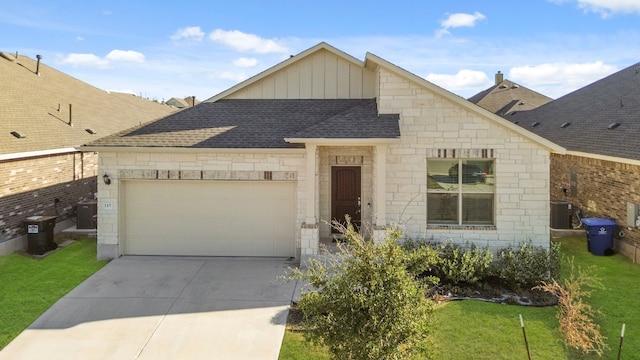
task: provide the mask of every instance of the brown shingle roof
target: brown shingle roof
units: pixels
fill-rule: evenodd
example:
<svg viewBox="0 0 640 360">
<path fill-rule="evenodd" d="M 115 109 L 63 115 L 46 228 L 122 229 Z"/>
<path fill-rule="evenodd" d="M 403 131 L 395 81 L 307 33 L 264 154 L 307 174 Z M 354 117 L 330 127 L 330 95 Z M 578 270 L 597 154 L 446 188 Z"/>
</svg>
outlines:
<svg viewBox="0 0 640 360">
<path fill-rule="evenodd" d="M 515 111 L 523 111 L 532 109 L 543 105 L 553 100 L 553 99 L 522 86 L 508 80 L 503 80 L 497 84 L 469 98 L 469 101 L 493 113 L 501 116 L 509 114 Z"/>
<path fill-rule="evenodd" d="M 26 56 L 20 56 L 16 59 L 14 54 L 3 53 L 0 57 L 0 131 L 0 154 L 7 154 L 75 147 L 99 138 L 145 122 L 165 116 L 175 111 L 171 106 L 163 105 L 128 94 L 106 92 L 56 70 L 41 62 L 39 69 L 40 76 L 35 74 L 36 61 Z M 10 133 L 15 132 L 22 134 L 24 138 L 17 138 Z M 69 104 L 72 104 L 71 113 L 71 126 L 69 122 Z M 90 129 L 95 134 L 90 134 L 86 129 Z"/>
</svg>

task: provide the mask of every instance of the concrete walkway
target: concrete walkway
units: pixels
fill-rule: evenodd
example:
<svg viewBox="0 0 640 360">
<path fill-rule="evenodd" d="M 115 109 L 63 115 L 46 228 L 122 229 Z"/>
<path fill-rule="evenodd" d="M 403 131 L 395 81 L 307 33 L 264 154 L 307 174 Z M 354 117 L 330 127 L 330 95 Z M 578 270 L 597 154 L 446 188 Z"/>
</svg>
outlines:
<svg viewBox="0 0 640 360">
<path fill-rule="evenodd" d="M 12 342 L 0 352 L 0 359 L 260 359 L 277 359 L 283 337 L 289 305 L 295 292 L 296 282 L 280 279 L 293 264 L 283 259 L 265 258 L 151 257 L 126 256 L 114 260 L 56 303 Z"/>
</svg>

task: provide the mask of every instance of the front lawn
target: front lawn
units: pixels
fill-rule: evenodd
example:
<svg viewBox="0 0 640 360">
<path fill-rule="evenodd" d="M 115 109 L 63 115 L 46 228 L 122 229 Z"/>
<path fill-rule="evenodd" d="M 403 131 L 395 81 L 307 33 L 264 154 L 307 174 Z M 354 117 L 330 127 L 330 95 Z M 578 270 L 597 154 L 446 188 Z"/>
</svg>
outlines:
<svg viewBox="0 0 640 360">
<path fill-rule="evenodd" d="M 435 345 L 435 359 L 443 360 L 452 359 L 526 359 L 527 355 L 518 315 L 522 314 L 525 325 L 532 359 L 584 359 L 585 357 L 566 349 L 559 333 L 555 307 L 528 307 L 496 304 L 474 300 L 453 301 L 439 307 L 434 315 L 432 339 Z M 606 290 L 594 290 L 589 302 L 594 307 L 602 312 L 596 318 L 609 347 L 603 357 L 591 356 L 585 359 L 617 359 L 617 353 L 622 323 L 627 323 L 621 359 L 634 359 L 640 352 L 640 308 L 636 305 L 640 295 L 640 266 L 620 255 L 606 256 L 594 256 L 587 251 L 585 237 L 559 239 L 562 244 L 561 252 L 566 258 L 574 257 L 574 264 L 583 268 L 594 266 L 596 274 L 606 286 Z M 304 341 L 301 333 L 288 329 L 285 335 L 280 356 L 280 360 L 311 358 L 303 355 L 313 353 L 313 359 L 328 359 L 328 356 L 317 349 L 312 350 Z M 567 265 L 562 268 L 563 277 L 567 275 Z"/>
<path fill-rule="evenodd" d="M 96 239 L 81 239 L 42 258 L 34 258 L 30 256 L 16 253 L 0 257 L 0 325 L 0 349 L 3 348 L 59 299 L 70 291 L 83 281 L 105 265 L 108 261 L 96 261 Z"/>
</svg>

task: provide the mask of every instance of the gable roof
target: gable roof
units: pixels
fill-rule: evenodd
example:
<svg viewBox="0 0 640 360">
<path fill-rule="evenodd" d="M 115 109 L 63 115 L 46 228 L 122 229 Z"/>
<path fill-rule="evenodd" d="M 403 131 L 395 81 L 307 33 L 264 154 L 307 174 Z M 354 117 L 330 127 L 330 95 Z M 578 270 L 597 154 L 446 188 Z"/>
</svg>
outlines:
<svg viewBox="0 0 640 360">
<path fill-rule="evenodd" d="M 549 150 L 558 153 L 565 153 L 566 150 L 561 146 L 523 128 L 499 116 L 494 114 L 475 104 L 434 84 L 373 54 L 367 52 L 365 66 L 371 68 L 381 66 L 388 70 L 408 79 L 428 89 L 438 95 L 441 96 L 464 109 L 478 114 L 501 127 Z"/>
<path fill-rule="evenodd" d="M 519 112 L 507 117 L 511 121 L 572 151 L 638 160 L 640 160 L 640 62 L 616 73 L 595 82 L 536 109 L 524 112 Z"/>
<path fill-rule="evenodd" d="M 495 85 L 467 99 L 473 103 L 495 114 L 502 116 L 518 111 L 525 111 L 530 110 L 545 104 L 553 100 L 553 99 L 525 87 L 508 80 L 497 81 Z"/>
<path fill-rule="evenodd" d="M 379 125 L 363 128 L 366 137 L 385 138 L 395 138 L 399 136 L 398 118 L 388 117 L 378 118 L 376 99 L 223 99 L 215 102 L 205 102 L 159 120 L 89 143 L 87 147 L 161 147 L 184 148 L 250 148 L 254 149 L 303 148 L 303 144 L 286 142 L 284 138 L 342 138 L 355 139 L 364 136 L 358 131 L 347 131 L 353 128 L 353 122 Z"/>
<path fill-rule="evenodd" d="M 4 53 L 0 53 L 0 82 L 3 86 L 0 90 L 0 157 L 5 158 L 12 158 L 33 153 L 58 149 L 70 149 L 93 140 L 172 113 L 175 109 L 129 94 L 106 92 L 56 70 L 41 62 L 39 66 L 39 75 L 36 74 L 37 62 L 29 57 Z M 12 132 L 22 135 L 21 139 L 15 137 Z"/>
</svg>

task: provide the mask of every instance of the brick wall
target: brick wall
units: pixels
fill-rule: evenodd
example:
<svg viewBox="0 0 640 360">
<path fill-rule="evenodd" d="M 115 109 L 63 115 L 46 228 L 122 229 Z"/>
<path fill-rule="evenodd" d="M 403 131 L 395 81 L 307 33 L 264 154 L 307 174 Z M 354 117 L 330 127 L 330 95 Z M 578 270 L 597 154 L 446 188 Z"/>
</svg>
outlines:
<svg viewBox="0 0 640 360">
<path fill-rule="evenodd" d="M 604 217 L 611 218 L 621 225 L 626 225 L 627 213 L 627 202 L 640 203 L 640 166 L 604 160 L 581 157 L 570 155 L 559 155 L 553 154 L 552 159 L 551 188 L 551 198 L 557 200 L 566 200 L 579 207 L 585 216 L 594 217 Z M 636 228 L 626 228 L 624 242 L 640 245 L 640 231 Z M 571 196 L 571 173 L 573 168 L 576 174 L 577 183 L 575 196 Z M 563 189 L 567 189 L 570 193 L 566 197 Z"/>
<path fill-rule="evenodd" d="M 75 206 L 79 200 L 91 198 L 96 191 L 97 153 L 88 153 L 75 152 L 5 161 L 0 161 L 0 243 L 7 241 L 26 234 L 22 222 L 26 217 L 36 215 L 59 215 L 58 222 L 75 215 Z"/>
</svg>

